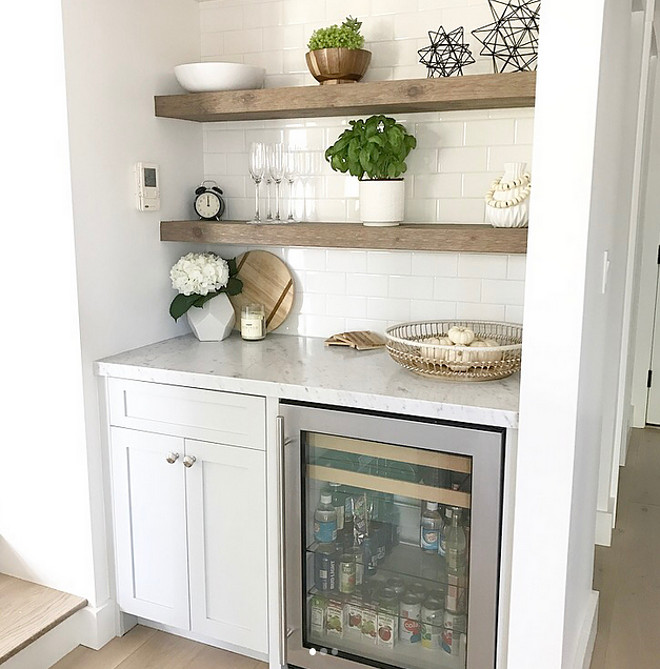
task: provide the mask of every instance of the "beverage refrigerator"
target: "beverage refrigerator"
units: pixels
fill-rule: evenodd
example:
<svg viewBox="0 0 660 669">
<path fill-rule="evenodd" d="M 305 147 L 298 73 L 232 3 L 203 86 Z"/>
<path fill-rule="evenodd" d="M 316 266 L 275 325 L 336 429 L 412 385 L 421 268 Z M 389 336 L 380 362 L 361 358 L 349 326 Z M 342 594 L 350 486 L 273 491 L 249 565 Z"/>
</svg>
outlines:
<svg viewBox="0 0 660 669">
<path fill-rule="evenodd" d="M 286 665 L 308 669 L 357 669 L 362 665 L 416 669 L 494 669 L 496 656 L 502 484 L 505 431 L 501 428 L 453 423 L 432 419 L 415 419 L 405 416 L 292 403 L 282 403 L 278 419 L 281 478 L 281 500 L 283 583 L 281 641 Z"/>
</svg>

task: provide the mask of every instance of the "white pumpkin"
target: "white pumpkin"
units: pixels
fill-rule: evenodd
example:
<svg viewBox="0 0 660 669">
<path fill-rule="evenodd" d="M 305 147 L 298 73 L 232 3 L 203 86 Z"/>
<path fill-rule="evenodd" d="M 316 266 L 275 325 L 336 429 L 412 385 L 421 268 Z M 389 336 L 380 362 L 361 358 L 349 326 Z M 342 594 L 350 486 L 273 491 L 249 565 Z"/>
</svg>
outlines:
<svg viewBox="0 0 660 669">
<path fill-rule="evenodd" d="M 493 345 L 484 340 L 474 340 L 469 347 L 475 351 L 466 351 L 467 360 L 468 359 L 475 362 L 493 362 L 501 359 L 502 355 L 500 351 L 493 350 Z"/>
<path fill-rule="evenodd" d="M 432 360 L 436 358 L 438 351 L 434 346 L 440 343 L 440 339 L 437 337 L 427 337 L 422 340 L 424 343 L 431 344 L 431 346 L 422 346 L 420 349 L 420 353 L 422 357 Z"/>
<path fill-rule="evenodd" d="M 469 328 L 461 326 L 454 326 L 448 330 L 448 338 L 456 345 L 463 346 L 468 346 L 475 340 L 475 332 Z"/>
</svg>

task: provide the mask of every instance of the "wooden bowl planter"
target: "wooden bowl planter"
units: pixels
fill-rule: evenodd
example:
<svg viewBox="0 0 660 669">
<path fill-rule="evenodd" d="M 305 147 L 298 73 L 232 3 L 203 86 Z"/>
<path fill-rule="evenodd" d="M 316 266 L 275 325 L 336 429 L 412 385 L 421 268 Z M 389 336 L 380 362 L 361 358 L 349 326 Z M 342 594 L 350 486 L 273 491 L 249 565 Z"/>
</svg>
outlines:
<svg viewBox="0 0 660 669">
<path fill-rule="evenodd" d="M 343 48 L 327 48 L 314 50 L 307 53 L 306 58 L 307 65 L 311 74 L 320 84 L 335 84 L 354 83 L 360 81 L 366 72 L 371 60 L 372 52 L 362 49 L 349 49 Z"/>
</svg>

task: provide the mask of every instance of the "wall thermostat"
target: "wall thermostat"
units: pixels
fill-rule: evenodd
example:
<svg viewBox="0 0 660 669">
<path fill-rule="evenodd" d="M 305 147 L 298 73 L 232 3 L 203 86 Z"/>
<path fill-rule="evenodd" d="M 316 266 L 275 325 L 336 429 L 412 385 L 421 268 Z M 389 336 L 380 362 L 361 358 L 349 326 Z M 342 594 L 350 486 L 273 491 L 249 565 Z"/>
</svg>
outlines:
<svg viewBox="0 0 660 669">
<path fill-rule="evenodd" d="M 138 162 L 135 167 L 137 191 L 137 208 L 141 211 L 158 211 L 160 207 L 159 165 L 155 164 L 142 162 Z"/>
</svg>

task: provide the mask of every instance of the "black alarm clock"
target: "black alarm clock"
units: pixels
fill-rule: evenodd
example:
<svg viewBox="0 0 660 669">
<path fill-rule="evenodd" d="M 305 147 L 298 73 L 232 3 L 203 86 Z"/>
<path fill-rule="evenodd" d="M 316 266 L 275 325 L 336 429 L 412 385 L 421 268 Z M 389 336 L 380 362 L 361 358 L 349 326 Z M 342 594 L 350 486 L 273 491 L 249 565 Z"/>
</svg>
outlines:
<svg viewBox="0 0 660 669">
<path fill-rule="evenodd" d="M 215 181 L 209 180 L 205 180 L 195 191 L 194 206 L 194 210 L 201 219 L 206 220 L 220 220 L 225 210 L 225 203 L 222 197 L 223 192 Z M 210 186 L 205 184 L 212 184 Z"/>
</svg>

